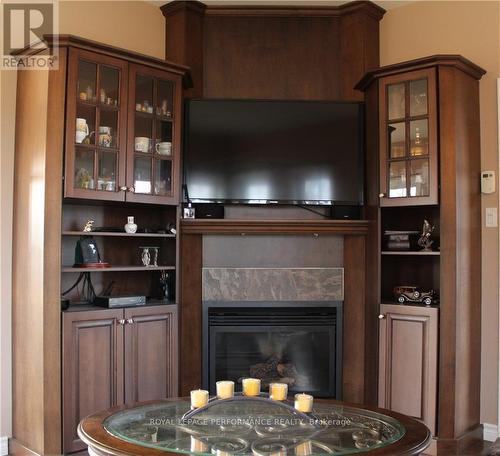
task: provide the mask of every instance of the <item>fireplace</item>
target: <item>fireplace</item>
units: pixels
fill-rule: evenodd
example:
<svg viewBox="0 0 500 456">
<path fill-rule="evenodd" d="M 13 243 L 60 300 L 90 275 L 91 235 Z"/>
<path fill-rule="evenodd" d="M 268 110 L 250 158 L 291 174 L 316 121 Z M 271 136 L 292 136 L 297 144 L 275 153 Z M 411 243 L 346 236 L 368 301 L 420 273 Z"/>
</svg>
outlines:
<svg viewBox="0 0 500 456">
<path fill-rule="evenodd" d="M 204 301 L 203 308 L 203 386 L 213 394 L 217 380 L 234 380 L 237 389 L 241 389 L 241 379 L 245 377 L 261 378 L 262 390 L 267 390 L 269 382 L 283 382 L 288 384 L 290 392 L 307 392 L 319 397 L 341 398 L 342 311 L 342 301 L 325 302 L 283 301 L 256 302 Z"/>
</svg>

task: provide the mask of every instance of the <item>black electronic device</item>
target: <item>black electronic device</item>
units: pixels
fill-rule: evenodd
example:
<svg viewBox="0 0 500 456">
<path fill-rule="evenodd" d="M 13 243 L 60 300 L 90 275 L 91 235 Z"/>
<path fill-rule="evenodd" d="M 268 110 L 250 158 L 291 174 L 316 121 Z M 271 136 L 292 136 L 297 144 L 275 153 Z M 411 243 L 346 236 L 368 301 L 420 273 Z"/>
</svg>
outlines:
<svg viewBox="0 0 500 456">
<path fill-rule="evenodd" d="M 336 205 L 331 207 L 330 214 L 330 219 L 343 220 L 357 220 L 361 219 L 361 206 L 345 205 Z"/>
<path fill-rule="evenodd" d="M 236 203 L 257 204 L 338 205 L 362 206 L 363 202 L 364 177 L 363 104 L 358 102 L 317 101 L 194 99 L 186 102 L 186 110 L 184 148 L 184 183 L 189 192 L 188 202 L 197 203 Z"/>
<path fill-rule="evenodd" d="M 136 296 L 132 295 L 130 296 L 97 296 L 94 301 L 94 304 L 101 307 L 112 308 L 127 307 L 144 306 L 146 303 L 146 296 Z"/>
<path fill-rule="evenodd" d="M 77 242 L 75 249 L 75 262 L 74 267 L 85 268 L 105 268 L 110 267 L 109 263 L 103 262 L 101 259 L 98 248 L 96 242 L 92 236 L 82 236 Z"/>
<path fill-rule="evenodd" d="M 195 218 L 202 219 L 224 219 L 224 205 L 221 204 L 205 203 L 203 204 L 194 204 L 193 206 L 195 209 Z"/>
</svg>

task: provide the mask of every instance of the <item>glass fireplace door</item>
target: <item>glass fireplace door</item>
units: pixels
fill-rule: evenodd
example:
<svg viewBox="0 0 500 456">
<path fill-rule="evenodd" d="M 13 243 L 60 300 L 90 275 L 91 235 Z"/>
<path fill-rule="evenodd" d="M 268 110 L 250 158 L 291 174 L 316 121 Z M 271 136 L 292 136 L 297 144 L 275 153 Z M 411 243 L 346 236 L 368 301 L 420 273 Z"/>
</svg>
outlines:
<svg viewBox="0 0 500 456">
<path fill-rule="evenodd" d="M 337 343 L 335 326 L 269 326 L 264 324 L 256 326 L 209 326 L 209 386 L 211 391 L 215 391 L 215 382 L 222 379 L 233 380 L 237 390 L 241 390 L 241 379 L 247 377 L 260 378 L 262 382 L 262 390 L 267 391 L 269 383 L 276 382 L 288 383 L 290 392 L 309 392 L 317 396 L 330 397 L 337 397 Z"/>
</svg>

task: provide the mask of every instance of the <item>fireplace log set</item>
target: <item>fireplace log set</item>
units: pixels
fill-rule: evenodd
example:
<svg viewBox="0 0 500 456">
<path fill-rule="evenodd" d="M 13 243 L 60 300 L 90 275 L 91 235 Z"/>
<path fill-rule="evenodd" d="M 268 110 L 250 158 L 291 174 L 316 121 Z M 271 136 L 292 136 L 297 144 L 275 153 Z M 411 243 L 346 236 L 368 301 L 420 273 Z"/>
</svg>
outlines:
<svg viewBox="0 0 500 456">
<path fill-rule="evenodd" d="M 255 364 L 250 366 L 249 371 L 251 377 L 261 379 L 262 386 L 267 388 L 269 384 L 275 382 L 288 384 L 289 387 L 306 387 L 308 383 L 308 377 L 300 374 L 293 363 L 284 362 L 283 360 L 274 356 L 264 362 Z M 239 379 L 240 383 L 243 379 Z"/>
</svg>

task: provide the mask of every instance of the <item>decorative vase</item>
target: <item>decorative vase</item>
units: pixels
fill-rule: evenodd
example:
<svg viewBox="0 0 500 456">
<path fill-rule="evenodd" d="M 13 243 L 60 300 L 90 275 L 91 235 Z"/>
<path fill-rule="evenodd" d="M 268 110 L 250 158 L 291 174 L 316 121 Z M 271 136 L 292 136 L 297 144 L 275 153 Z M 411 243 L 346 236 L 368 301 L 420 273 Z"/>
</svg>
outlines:
<svg viewBox="0 0 500 456">
<path fill-rule="evenodd" d="M 125 232 L 130 233 L 136 233 L 137 229 L 137 224 L 134 223 L 134 217 L 132 216 L 128 216 L 127 219 L 127 224 L 124 225 Z"/>
</svg>

